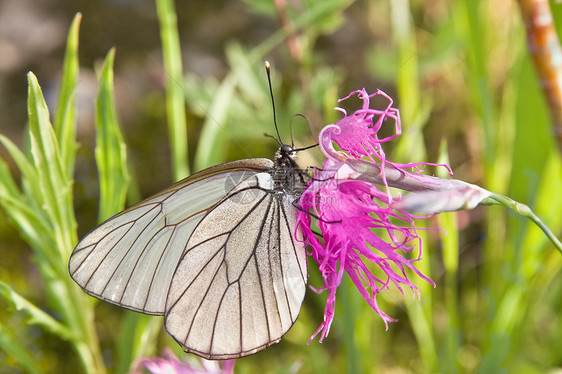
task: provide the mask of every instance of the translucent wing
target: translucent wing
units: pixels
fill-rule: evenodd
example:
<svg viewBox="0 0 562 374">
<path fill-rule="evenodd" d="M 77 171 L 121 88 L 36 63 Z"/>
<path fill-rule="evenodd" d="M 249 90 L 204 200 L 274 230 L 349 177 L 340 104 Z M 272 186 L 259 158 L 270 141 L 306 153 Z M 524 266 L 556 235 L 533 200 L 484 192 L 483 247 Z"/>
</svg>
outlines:
<svg viewBox="0 0 562 374">
<path fill-rule="evenodd" d="M 272 167 L 273 162 L 267 159 L 249 159 L 218 165 L 193 175 L 175 184 L 156 195 L 137 204 L 109 219 L 90 232 L 78 243 L 69 260 L 69 271 L 73 279 L 88 293 L 103 300 L 131 309 L 148 314 L 163 314 L 167 294 L 172 277 L 193 230 L 211 208 L 239 183 L 248 178 Z"/>
<path fill-rule="evenodd" d="M 223 359 L 240 357 L 254 353 L 275 343 L 291 328 L 299 313 L 305 295 L 307 272 L 304 244 L 295 240 L 296 209 L 292 204 L 294 197 L 273 191 L 273 181 L 270 173 L 263 173 L 250 178 L 238 186 L 211 210 L 195 229 L 173 277 L 166 304 L 165 325 L 168 332 L 189 352 L 211 359 Z"/>
</svg>

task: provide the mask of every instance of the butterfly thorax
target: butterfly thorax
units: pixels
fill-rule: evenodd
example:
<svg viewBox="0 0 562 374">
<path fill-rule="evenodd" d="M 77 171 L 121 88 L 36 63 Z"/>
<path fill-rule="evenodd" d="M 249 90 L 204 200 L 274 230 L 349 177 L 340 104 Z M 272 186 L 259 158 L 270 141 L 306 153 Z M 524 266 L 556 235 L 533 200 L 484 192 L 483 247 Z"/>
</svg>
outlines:
<svg viewBox="0 0 562 374">
<path fill-rule="evenodd" d="M 275 192 L 282 194 L 287 194 L 298 197 L 301 195 L 305 187 L 305 178 L 306 174 L 301 170 L 295 161 L 296 151 L 291 147 L 287 145 L 282 145 L 275 154 L 274 166 L 270 172 L 273 178 Z"/>
</svg>

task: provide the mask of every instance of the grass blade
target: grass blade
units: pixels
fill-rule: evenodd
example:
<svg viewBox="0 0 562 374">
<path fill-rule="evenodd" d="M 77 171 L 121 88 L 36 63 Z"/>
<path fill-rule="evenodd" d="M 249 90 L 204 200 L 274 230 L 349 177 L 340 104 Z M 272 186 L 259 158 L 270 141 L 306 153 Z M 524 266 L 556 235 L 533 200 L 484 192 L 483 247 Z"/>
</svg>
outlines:
<svg viewBox="0 0 562 374">
<path fill-rule="evenodd" d="M 72 340 L 74 336 L 70 330 L 65 326 L 40 309 L 25 298 L 17 293 L 8 285 L 1 281 L 0 282 L 0 296 L 17 310 L 24 313 L 28 320 L 28 325 L 38 325 L 42 327 L 46 330 L 66 340 Z"/>
<path fill-rule="evenodd" d="M 64 60 L 63 73 L 54 120 L 54 126 L 61 149 L 61 155 L 68 178 L 72 178 L 74 169 L 74 164 L 75 152 L 77 147 L 75 138 L 76 134 L 76 87 L 78 83 L 79 64 L 78 63 L 78 38 L 80 22 L 82 17 L 81 13 L 77 13 L 73 21 L 68 35 Z"/>
<path fill-rule="evenodd" d="M 156 4 L 160 28 L 160 35 L 162 43 L 164 68 L 166 75 L 166 106 L 168 126 L 172 157 L 172 163 L 175 182 L 189 175 L 187 141 L 187 132 L 184 95 L 182 82 L 183 82 L 181 51 L 177 26 L 177 20 L 173 0 L 156 0 Z"/>
<path fill-rule="evenodd" d="M 96 145 L 95 154 L 99 176 L 100 190 L 100 199 L 98 219 L 101 222 L 124 208 L 129 179 L 126 157 L 126 146 L 123 140 L 116 115 L 113 87 L 113 66 L 115 50 L 111 49 L 104 62 L 100 76 L 100 87 L 96 102 Z"/>
<path fill-rule="evenodd" d="M 34 374 L 38 374 L 42 373 L 42 372 L 37 365 L 34 358 L 30 354 L 28 350 L 20 344 L 20 340 L 12 335 L 1 322 L 0 324 L 0 348 L 9 355 L 26 370 L 27 373 Z"/>
<path fill-rule="evenodd" d="M 42 201 L 47 214 L 54 227 L 54 234 L 59 252 L 61 264 L 65 263 L 77 239 L 76 234 L 76 224 L 74 218 L 72 199 L 72 183 L 65 172 L 58 143 L 49 119 L 49 112 L 36 77 L 30 72 L 28 76 L 29 85 L 28 94 L 28 102 L 31 154 L 38 177 L 39 195 L 34 195 L 35 201 Z"/>
</svg>

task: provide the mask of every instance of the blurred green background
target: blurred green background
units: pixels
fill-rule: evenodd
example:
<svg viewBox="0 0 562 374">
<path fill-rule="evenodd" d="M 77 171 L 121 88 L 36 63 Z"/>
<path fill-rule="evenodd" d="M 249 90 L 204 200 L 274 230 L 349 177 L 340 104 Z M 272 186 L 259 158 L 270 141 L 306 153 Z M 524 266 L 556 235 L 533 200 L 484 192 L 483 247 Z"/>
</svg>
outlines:
<svg viewBox="0 0 562 374">
<path fill-rule="evenodd" d="M 180 50 L 174 43 L 174 32 L 162 34 L 169 41 L 168 60 L 163 60 L 161 30 L 154 0 L 60 1 L 2 0 L 0 10 L 0 133 L 24 151 L 37 172 L 25 171 L 5 145 L 1 147 L 0 236 L 0 373 L 126 372 L 136 357 L 158 355 L 164 346 L 178 347 L 160 326 L 161 317 L 145 317 L 89 298 L 63 273 L 73 244 L 100 220 L 161 189 L 188 173 L 222 161 L 252 157 L 272 157 L 277 145 L 262 134 L 275 132 L 263 61 L 270 60 L 280 130 L 286 142 L 290 137 L 289 124 L 294 113 L 306 114 L 311 123 L 295 120 L 295 136 L 299 145 L 312 145 L 321 127 L 338 120 L 337 99 L 363 87 L 373 93 L 378 87 L 393 97 L 402 117 L 403 136 L 385 149 L 392 162 L 449 162 L 455 177 L 528 204 L 558 236 L 562 236 L 562 171 L 547 109 L 527 48 L 525 28 L 515 1 L 340 0 L 274 1 L 175 1 Z M 377 298 L 386 313 L 400 320 L 385 331 L 383 321 L 369 308 L 346 278 L 337 298 L 336 318 L 329 337 L 321 344 L 307 341 L 320 323 L 326 295 L 309 292 L 297 323 L 279 344 L 236 363 L 235 373 L 468 373 L 562 373 L 562 257 L 532 223 L 497 207 L 439 215 L 424 224 L 445 229 L 426 232 L 422 270 L 438 284 L 436 289 L 414 278 L 422 293 L 421 301 L 393 290 Z M 28 120 L 28 70 L 36 75 L 62 146 L 65 171 L 49 170 L 48 151 L 43 165 L 31 154 L 37 137 L 48 143 L 39 127 L 49 117 L 37 109 L 38 127 Z M 75 97 L 61 89 L 67 32 L 77 11 L 82 13 L 78 42 L 79 76 L 67 66 L 78 67 L 75 57 L 67 55 L 66 78 L 76 81 Z M 48 194 L 58 195 L 45 182 L 55 173 L 63 189 L 75 180 L 61 202 L 53 203 L 52 216 Z M 300 166 L 321 165 L 320 152 L 313 150 L 300 156 Z M 74 158 L 74 141 L 61 135 L 65 122 L 74 126 L 78 145 Z M 562 4 L 550 3 L 556 26 L 562 23 Z M 322 281 L 310 260 L 310 284 L 319 287 Z M 41 108 L 38 87 L 33 85 L 31 108 Z M 160 1 L 160 20 L 174 13 Z M 94 147 L 105 139 L 105 149 L 96 161 Z M 103 62 L 110 48 L 116 47 L 112 77 L 111 55 Z M 183 112 L 188 133 L 181 134 Z M 76 109 L 63 109 L 70 102 Z"/>
</svg>

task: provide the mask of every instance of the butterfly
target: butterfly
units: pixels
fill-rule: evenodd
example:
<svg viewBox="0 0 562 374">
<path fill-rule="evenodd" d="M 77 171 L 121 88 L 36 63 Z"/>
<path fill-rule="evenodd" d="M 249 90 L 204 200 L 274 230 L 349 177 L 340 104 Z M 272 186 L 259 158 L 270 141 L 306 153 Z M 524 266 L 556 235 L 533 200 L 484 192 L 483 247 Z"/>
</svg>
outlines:
<svg viewBox="0 0 562 374">
<path fill-rule="evenodd" d="M 274 160 L 261 158 L 240 160 L 216 165 L 186 178 L 103 222 L 82 238 L 72 252 L 69 262 L 69 273 L 85 292 L 97 298 L 141 313 L 164 316 L 165 329 L 186 351 L 208 359 L 228 359 L 250 355 L 277 343 L 296 321 L 304 299 L 307 281 L 307 261 L 304 243 L 297 239 L 297 202 L 305 187 L 306 175 L 295 162 L 296 151 L 303 150 L 281 143 Z"/>
</svg>

